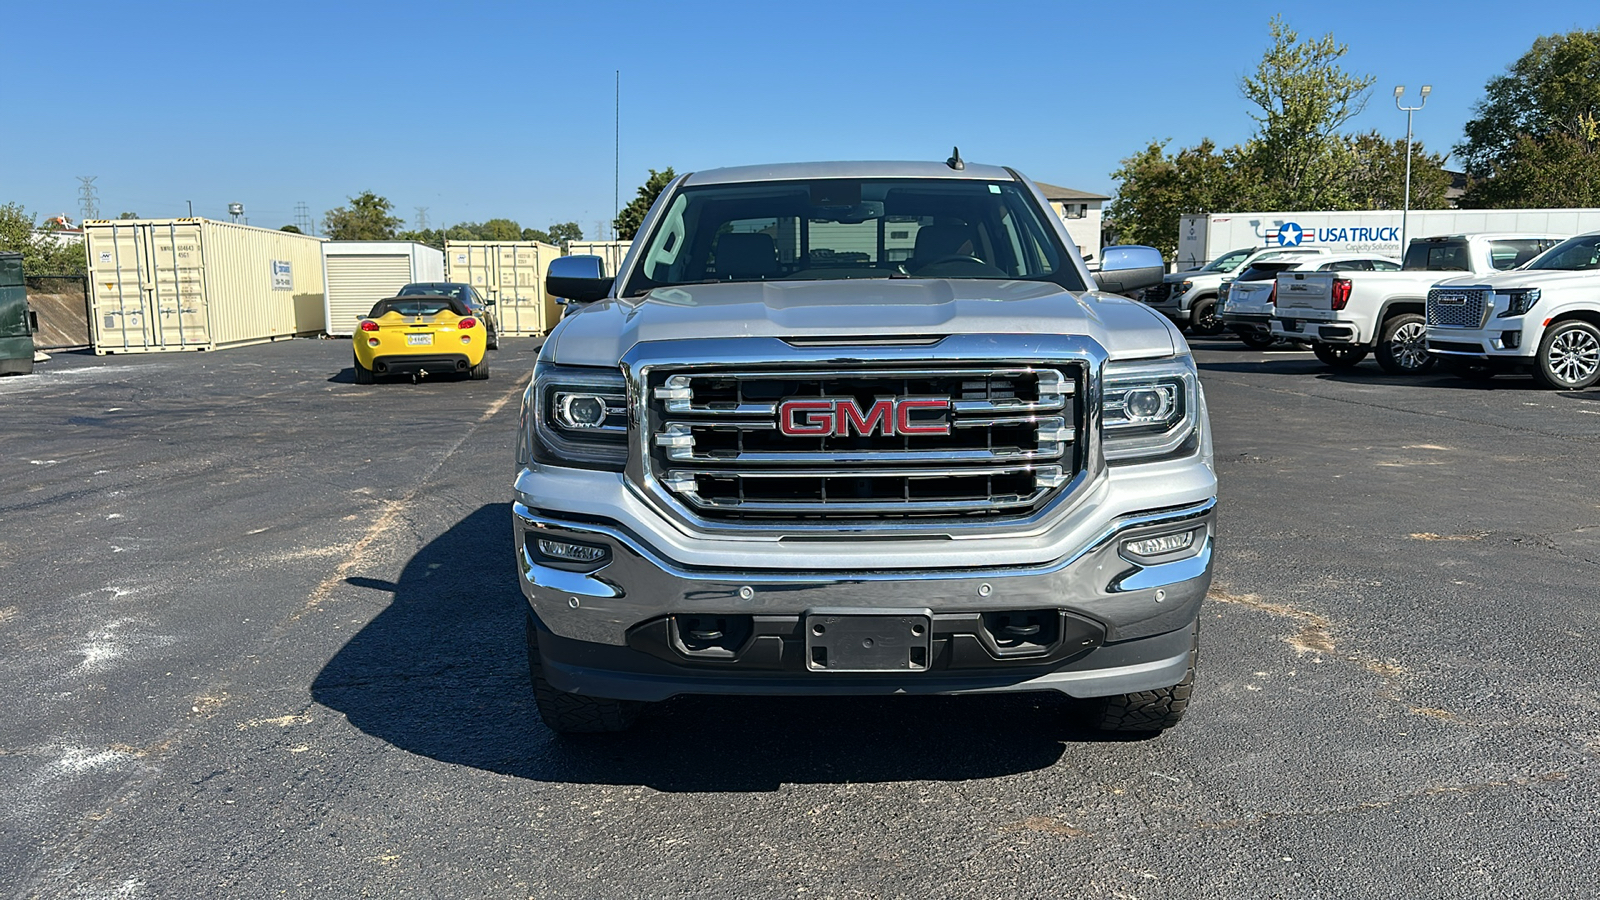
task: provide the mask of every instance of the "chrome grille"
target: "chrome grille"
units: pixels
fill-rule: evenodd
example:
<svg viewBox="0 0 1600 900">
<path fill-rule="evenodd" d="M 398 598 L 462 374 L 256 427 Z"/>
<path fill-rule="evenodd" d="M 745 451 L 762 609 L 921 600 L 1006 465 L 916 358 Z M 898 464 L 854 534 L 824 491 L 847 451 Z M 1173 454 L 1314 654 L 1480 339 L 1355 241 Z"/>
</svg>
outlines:
<svg viewBox="0 0 1600 900">
<path fill-rule="evenodd" d="M 718 519 L 800 519 L 810 517 L 953 517 L 1026 515 L 1038 509 L 1073 478 L 1083 464 L 1079 439 L 1081 376 L 1078 365 L 1020 365 L 784 370 L 650 372 L 647 401 L 649 470 L 667 492 L 704 517 Z M 779 405 L 790 400 L 850 401 L 861 411 L 886 398 L 948 400 L 948 409 L 915 421 L 948 423 L 948 434 L 851 433 L 804 436 L 784 434 L 779 427 Z"/>
<path fill-rule="evenodd" d="M 1483 328 L 1488 305 L 1489 291 L 1484 289 L 1435 288 L 1429 291 L 1426 303 L 1427 321 L 1429 325 L 1468 328 Z"/>
<path fill-rule="evenodd" d="M 1164 282 L 1152 286 L 1146 289 L 1143 298 L 1146 302 L 1158 303 L 1168 300 L 1172 294 L 1173 284 Z"/>
</svg>

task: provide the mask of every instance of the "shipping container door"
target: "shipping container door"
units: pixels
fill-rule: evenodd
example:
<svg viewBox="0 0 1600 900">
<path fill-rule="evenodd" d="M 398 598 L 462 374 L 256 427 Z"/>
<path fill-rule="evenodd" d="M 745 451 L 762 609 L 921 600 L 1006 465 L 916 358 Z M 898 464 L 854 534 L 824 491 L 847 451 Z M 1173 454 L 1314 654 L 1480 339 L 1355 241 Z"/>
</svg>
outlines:
<svg viewBox="0 0 1600 900">
<path fill-rule="evenodd" d="M 394 295 L 412 280 L 411 258 L 403 254 L 364 255 L 346 254 L 329 254 L 326 259 L 328 313 L 327 330 L 330 335 L 353 335 L 358 320 L 369 312 L 377 301 Z"/>
<path fill-rule="evenodd" d="M 182 349 L 208 346 L 210 342 L 200 227 L 195 224 L 166 223 L 134 226 L 141 257 L 144 261 L 144 289 L 153 345 L 167 349 Z"/>
<path fill-rule="evenodd" d="M 508 246 L 499 247 L 498 268 L 500 319 L 502 330 L 507 334 L 529 336 L 542 334 L 549 330 L 549 321 L 542 308 L 543 292 L 541 282 L 544 261 L 538 247 Z"/>
<path fill-rule="evenodd" d="M 154 346 L 153 317 L 146 304 L 145 279 L 146 262 L 140 253 L 143 246 L 136 232 L 138 226 L 113 224 L 106 226 L 92 226 L 89 251 L 93 277 L 91 290 L 96 350 L 102 352 L 121 350 L 143 350 Z"/>
</svg>

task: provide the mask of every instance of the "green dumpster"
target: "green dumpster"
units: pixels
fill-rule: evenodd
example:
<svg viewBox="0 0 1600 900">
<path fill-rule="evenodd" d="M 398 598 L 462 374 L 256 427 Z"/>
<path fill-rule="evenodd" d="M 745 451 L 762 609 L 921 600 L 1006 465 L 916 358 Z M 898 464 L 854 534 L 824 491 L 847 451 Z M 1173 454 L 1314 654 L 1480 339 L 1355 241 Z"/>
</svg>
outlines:
<svg viewBox="0 0 1600 900">
<path fill-rule="evenodd" d="M 0 375 L 13 374 L 29 374 L 33 371 L 34 349 L 33 335 L 38 329 L 36 315 L 28 307 L 22 264 L 22 256 L 18 253 L 0 253 Z"/>
</svg>

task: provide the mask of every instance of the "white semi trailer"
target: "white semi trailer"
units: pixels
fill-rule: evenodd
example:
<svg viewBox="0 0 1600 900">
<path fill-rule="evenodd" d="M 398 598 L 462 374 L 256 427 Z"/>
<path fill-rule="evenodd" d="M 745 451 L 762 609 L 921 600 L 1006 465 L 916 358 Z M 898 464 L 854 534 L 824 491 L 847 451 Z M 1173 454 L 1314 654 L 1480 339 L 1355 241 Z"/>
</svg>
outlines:
<svg viewBox="0 0 1600 900">
<path fill-rule="evenodd" d="M 1400 258 L 1402 243 L 1402 212 L 1397 210 L 1328 212 L 1270 212 L 1192 215 L 1180 216 L 1177 271 L 1203 266 L 1225 253 L 1244 248 L 1316 248 L 1335 253 L 1370 253 Z M 1568 235 L 1600 230 L 1600 209 L 1481 210 L 1412 210 L 1404 225 L 1406 239 L 1455 234 L 1527 232 Z"/>
</svg>

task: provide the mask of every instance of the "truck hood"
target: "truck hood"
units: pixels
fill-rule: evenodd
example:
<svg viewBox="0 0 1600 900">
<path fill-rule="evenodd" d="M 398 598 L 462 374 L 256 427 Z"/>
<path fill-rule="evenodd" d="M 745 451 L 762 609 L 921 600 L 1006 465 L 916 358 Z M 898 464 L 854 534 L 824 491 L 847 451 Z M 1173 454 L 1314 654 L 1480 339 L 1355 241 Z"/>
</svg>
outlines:
<svg viewBox="0 0 1600 900">
<path fill-rule="evenodd" d="M 1515 288 L 1582 286 L 1592 287 L 1596 282 L 1597 274 L 1592 271 L 1540 270 L 1513 270 L 1486 275 L 1464 275 L 1441 280 L 1436 283 L 1439 287 L 1486 287 L 1498 291 L 1509 290 Z"/>
<path fill-rule="evenodd" d="M 563 320 L 549 338 L 544 358 L 567 365 L 614 366 L 636 343 L 729 337 L 932 336 L 992 333 L 1084 335 L 1098 342 L 1114 360 L 1167 357 L 1186 346 L 1174 327 L 1162 315 L 1123 297 L 1095 292 L 1071 293 L 1055 285 L 1024 281 L 921 279 L 733 283 L 660 288 L 638 298 L 602 300 Z"/>
</svg>

